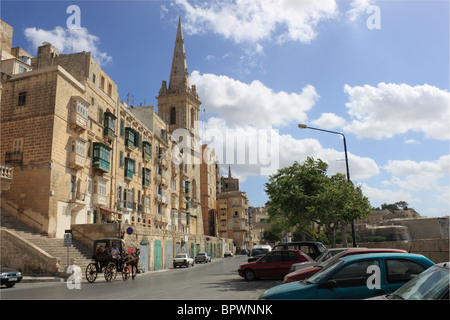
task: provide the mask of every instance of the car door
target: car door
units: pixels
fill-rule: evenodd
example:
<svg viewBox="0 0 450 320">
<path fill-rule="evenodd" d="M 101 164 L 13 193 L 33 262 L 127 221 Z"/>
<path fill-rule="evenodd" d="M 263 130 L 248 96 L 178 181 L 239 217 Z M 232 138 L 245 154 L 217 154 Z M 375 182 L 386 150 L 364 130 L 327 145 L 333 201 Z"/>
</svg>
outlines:
<svg viewBox="0 0 450 320">
<path fill-rule="evenodd" d="M 380 281 L 380 287 L 379 289 L 368 286 L 368 280 L 371 273 L 369 267 L 374 266 L 379 268 L 380 264 L 378 259 L 369 259 L 365 260 L 360 260 L 344 264 L 342 267 L 334 271 L 332 275 L 323 280 L 317 287 L 317 299 L 363 299 L 375 296 L 376 295 L 375 290 L 386 290 L 382 281 Z"/>
<path fill-rule="evenodd" d="M 255 271 L 255 272 L 258 277 L 271 276 L 279 276 L 281 267 L 283 252 L 281 251 L 273 251 L 275 252 L 270 252 L 263 257 L 257 264 Z"/>
<path fill-rule="evenodd" d="M 279 272 L 279 276 L 284 276 L 289 273 L 292 264 L 299 262 L 299 258 L 295 252 L 291 251 L 285 251 L 287 252 L 283 252 L 282 259 L 281 267 Z"/>
<path fill-rule="evenodd" d="M 425 270 L 426 268 L 420 264 L 414 261 L 408 259 L 396 258 L 385 259 L 385 272 L 386 286 L 387 292 L 383 293 L 386 294 L 393 292 L 402 286 L 407 282 Z"/>
</svg>

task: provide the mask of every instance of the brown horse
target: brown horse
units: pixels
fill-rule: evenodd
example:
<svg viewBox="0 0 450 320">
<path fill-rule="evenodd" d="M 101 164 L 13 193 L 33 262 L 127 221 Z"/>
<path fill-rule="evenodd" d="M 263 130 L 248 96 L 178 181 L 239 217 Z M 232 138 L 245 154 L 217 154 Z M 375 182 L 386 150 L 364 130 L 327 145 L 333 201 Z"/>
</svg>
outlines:
<svg viewBox="0 0 450 320">
<path fill-rule="evenodd" d="M 127 253 L 124 261 L 125 265 L 126 265 L 130 268 L 130 272 L 133 280 L 135 277 L 138 269 L 139 261 L 139 249 L 135 249 L 137 250 L 133 250 L 133 252 L 129 253 Z"/>
</svg>

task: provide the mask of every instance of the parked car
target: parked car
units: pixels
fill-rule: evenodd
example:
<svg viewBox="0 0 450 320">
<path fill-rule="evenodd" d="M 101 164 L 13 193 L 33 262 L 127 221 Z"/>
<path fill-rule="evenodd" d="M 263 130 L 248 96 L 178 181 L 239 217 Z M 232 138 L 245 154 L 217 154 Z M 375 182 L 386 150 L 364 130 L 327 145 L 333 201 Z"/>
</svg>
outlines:
<svg viewBox="0 0 450 320">
<path fill-rule="evenodd" d="M 13 269 L 7 267 L 3 265 L 0 265 L 1 283 L 1 285 L 5 285 L 10 288 L 21 281 L 23 277 L 20 271 Z"/>
<path fill-rule="evenodd" d="M 211 258 L 208 254 L 204 252 L 199 252 L 195 257 L 195 263 L 199 263 L 204 262 L 206 263 L 211 262 Z"/>
<path fill-rule="evenodd" d="M 240 249 L 240 254 L 243 255 L 248 255 L 249 254 L 249 250 L 247 249 L 242 249 L 241 251 Z"/>
<path fill-rule="evenodd" d="M 306 261 L 311 259 L 299 250 L 279 250 L 277 251 L 272 251 L 267 253 L 262 257 L 256 261 L 241 265 L 238 271 L 239 275 L 242 276 L 246 280 L 254 280 L 263 277 L 282 277 L 288 274 L 291 264 Z"/>
<path fill-rule="evenodd" d="M 189 265 L 194 266 L 194 259 L 189 256 L 189 254 L 185 253 L 179 253 L 181 254 L 177 254 L 173 260 L 173 265 L 175 269 L 178 266 L 184 266 L 189 267 Z"/>
<path fill-rule="evenodd" d="M 233 255 L 234 254 L 230 251 L 225 251 L 224 253 L 224 257 L 232 257 Z"/>
<path fill-rule="evenodd" d="M 313 259 L 316 259 L 320 254 L 326 250 L 326 248 L 321 242 L 315 241 L 297 241 L 299 242 L 294 242 L 284 243 L 278 244 L 273 247 L 272 250 L 299 250 L 305 253 Z"/>
<path fill-rule="evenodd" d="M 291 272 L 302 269 L 319 264 L 329 259 L 339 253 L 354 248 L 330 248 L 332 249 L 327 249 L 320 254 L 317 258 L 311 261 L 293 264 L 291 267 L 290 272 Z"/>
<path fill-rule="evenodd" d="M 391 294 L 370 298 L 370 300 L 398 300 L 396 299 L 405 300 L 449 300 L 449 291 L 450 275 L 449 262 L 436 264 L 424 271 L 416 277 L 415 277 Z"/>
<path fill-rule="evenodd" d="M 251 253 L 249 255 L 251 256 L 248 258 L 248 262 L 252 262 L 257 260 L 267 253 L 268 251 L 269 253 L 272 249 L 270 245 L 255 245 L 252 249 Z"/>
<path fill-rule="evenodd" d="M 341 252 L 329 259 L 322 262 L 318 264 L 298 270 L 291 272 L 285 276 L 283 283 L 304 280 L 312 276 L 324 268 L 338 260 L 340 258 L 349 255 L 372 253 L 392 252 L 397 253 L 407 253 L 407 250 L 396 249 L 372 248 L 350 248 L 352 249 Z"/>
<path fill-rule="evenodd" d="M 392 293 L 404 284 L 425 270 L 435 264 L 432 261 L 422 255 L 405 253 L 372 253 L 370 254 L 352 255 L 343 257 L 306 280 L 298 281 L 284 284 L 276 286 L 265 291 L 260 297 L 260 299 L 364 299 L 383 294 Z"/>
</svg>

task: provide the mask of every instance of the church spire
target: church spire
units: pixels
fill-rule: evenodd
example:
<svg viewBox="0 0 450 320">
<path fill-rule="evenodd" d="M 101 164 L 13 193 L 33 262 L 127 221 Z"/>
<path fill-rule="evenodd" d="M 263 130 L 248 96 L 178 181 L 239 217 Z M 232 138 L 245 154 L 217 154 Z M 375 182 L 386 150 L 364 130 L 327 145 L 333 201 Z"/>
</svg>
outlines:
<svg viewBox="0 0 450 320">
<path fill-rule="evenodd" d="M 189 81 L 187 65 L 184 44 L 181 22 L 181 15 L 179 18 L 177 34 L 176 38 L 174 51 L 171 71 L 169 83 L 169 90 L 175 90 L 185 88 L 189 88 Z"/>
</svg>

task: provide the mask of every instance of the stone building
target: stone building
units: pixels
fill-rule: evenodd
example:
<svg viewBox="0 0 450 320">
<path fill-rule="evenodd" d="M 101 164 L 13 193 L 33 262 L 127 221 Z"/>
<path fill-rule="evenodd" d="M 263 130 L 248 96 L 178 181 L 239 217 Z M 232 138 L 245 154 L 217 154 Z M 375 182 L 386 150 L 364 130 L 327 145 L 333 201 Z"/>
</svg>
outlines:
<svg viewBox="0 0 450 320">
<path fill-rule="evenodd" d="M 158 114 L 162 120 L 166 123 L 174 141 L 179 145 L 178 159 L 173 159 L 176 164 L 180 166 L 180 175 L 184 182 L 184 186 L 181 190 L 183 194 L 181 202 L 185 208 L 186 214 L 191 226 L 196 227 L 196 233 L 203 234 L 203 223 L 201 203 L 200 176 L 200 167 L 202 160 L 200 140 L 198 122 L 199 124 L 199 108 L 201 103 L 198 96 L 195 85 L 190 86 L 184 44 L 181 22 L 180 17 L 177 33 L 169 82 L 169 86 L 167 86 L 167 81 L 163 81 L 157 98 L 158 102 Z"/>
<path fill-rule="evenodd" d="M 268 218 L 269 218 L 268 214 L 267 209 L 266 207 L 251 207 L 252 223 L 251 222 L 252 230 L 251 228 L 253 246 L 254 245 L 266 243 L 264 239 L 263 238 L 263 233 L 265 229 L 269 228 Z"/>
<path fill-rule="evenodd" d="M 28 224 L 53 237 L 61 237 L 71 225 L 107 222 L 115 222 L 165 230 L 171 230 L 194 234 L 203 234 L 203 226 L 200 191 L 200 162 L 195 161 L 201 153 L 191 145 L 184 150 L 190 161 L 179 164 L 172 162 L 172 148 L 181 140 L 173 141 L 171 133 L 177 129 L 187 131 L 191 142 L 199 140 L 197 122 L 200 102 L 194 86 L 190 88 L 187 74 L 186 61 L 180 20 L 175 45 L 174 58 L 168 91 L 160 90 L 158 114 L 153 106 L 131 107 L 119 100 L 116 84 L 101 68 L 88 52 L 61 55 L 52 44 L 45 42 L 39 48 L 35 58 L 19 48 L 11 48 L 13 31 L 11 26 L 2 21 L 2 56 L 1 159 L 2 167 L 15 169 L 14 184 L 2 193 L 2 206 L 17 213 Z M 177 109 L 175 119 L 170 119 L 173 109 Z"/>
<path fill-rule="evenodd" d="M 224 192 L 234 191 L 239 191 L 239 179 L 235 178 L 232 177 L 231 172 L 231 168 L 229 165 L 228 171 L 228 175 L 229 176 L 221 178 L 223 179 Z"/>
<path fill-rule="evenodd" d="M 223 192 L 217 195 L 217 199 L 219 215 L 219 223 L 218 227 L 219 237 L 223 237 L 233 239 L 236 247 L 239 249 L 249 248 L 252 242 L 251 235 L 251 228 L 249 222 L 249 202 L 246 193 L 241 191 L 232 191 L 228 192 Z"/>
<path fill-rule="evenodd" d="M 170 266 L 172 256 L 179 252 L 188 252 L 193 255 L 200 251 L 207 251 L 216 258 L 236 245 L 246 246 L 248 242 L 248 200 L 243 192 L 228 200 L 230 204 L 230 233 L 227 229 L 219 231 L 219 220 L 216 194 L 223 191 L 219 164 L 215 161 L 205 166 L 202 174 L 202 148 L 199 144 L 198 117 L 200 102 L 195 86 L 190 87 L 180 21 L 178 26 L 169 87 L 164 80 L 158 96 L 158 111 L 152 106 L 134 107 L 120 101 L 116 84 L 104 71 L 88 52 L 61 54 L 52 44 L 45 42 L 38 49 L 36 58 L 19 48 L 12 48 L 12 27 L 0 20 L 2 24 L 2 42 L 0 134 L 1 204 L 2 209 L 49 237 L 60 238 L 70 229 L 83 241 L 106 235 L 117 236 L 131 225 L 133 233 L 123 235 L 126 241 L 147 250 L 148 256 L 142 261 L 146 269 L 158 269 Z M 232 207 L 237 213 L 233 218 Z"/>
<path fill-rule="evenodd" d="M 111 186 L 111 158 L 112 140 L 109 133 L 115 131 L 114 123 L 107 120 L 109 116 L 113 119 L 118 107 L 117 87 L 89 54 L 85 52 L 69 55 L 59 55 L 58 51 L 49 43 L 45 43 L 39 48 L 37 57 L 31 59 L 31 69 L 26 72 L 11 75 L 3 81 L 1 117 L 1 162 L 15 167 L 14 182 L 9 190 L 2 195 L 2 204 L 16 209 L 29 224 L 52 236 L 61 237 L 71 224 L 93 222 L 95 218 L 95 209 L 91 202 L 100 195 L 92 189 L 93 184 L 102 185 L 95 191 L 102 190 L 104 206 L 111 207 L 114 199 L 110 196 Z"/>
<path fill-rule="evenodd" d="M 205 235 L 218 236 L 218 223 L 219 219 L 217 207 L 217 199 L 216 195 L 222 191 L 221 176 L 220 168 L 214 150 L 207 145 L 202 145 L 202 149 L 201 178 L 202 211 L 204 232 Z"/>
</svg>

